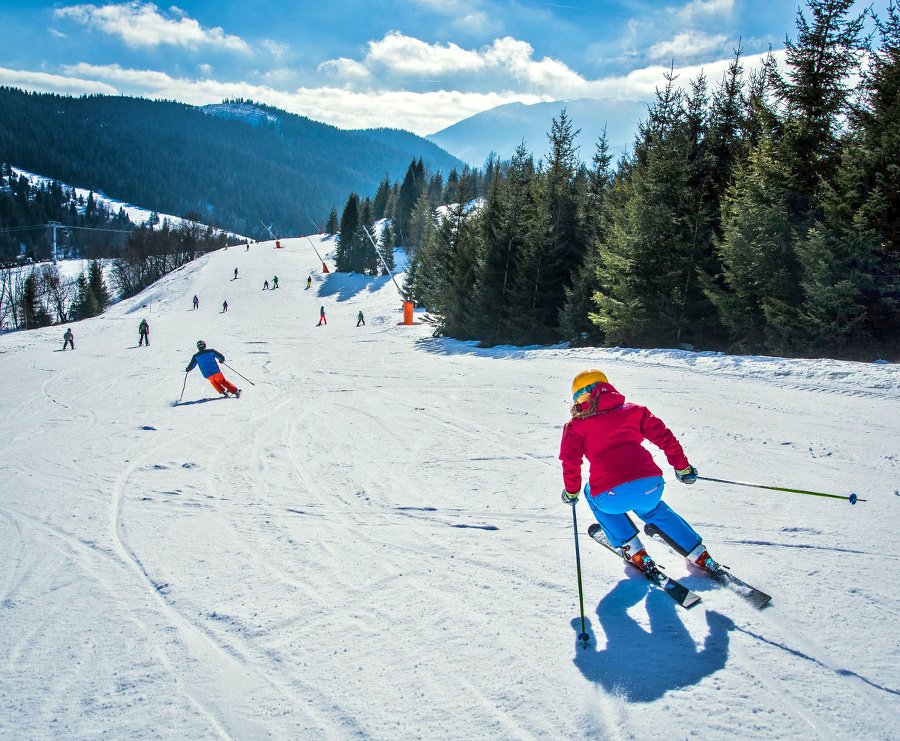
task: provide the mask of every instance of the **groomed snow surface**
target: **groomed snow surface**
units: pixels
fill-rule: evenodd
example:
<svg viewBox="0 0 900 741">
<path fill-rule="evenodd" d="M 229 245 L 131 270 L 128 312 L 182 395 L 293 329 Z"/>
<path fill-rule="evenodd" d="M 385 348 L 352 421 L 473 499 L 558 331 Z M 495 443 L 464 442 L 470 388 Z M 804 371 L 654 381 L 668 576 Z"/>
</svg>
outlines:
<svg viewBox="0 0 900 741">
<path fill-rule="evenodd" d="M 894 365 L 736 357 L 668 350 L 493 348 L 431 337 L 430 325 L 401 326 L 401 300 L 390 279 L 324 273 L 307 239 L 286 239 L 207 254 L 97 318 L 72 325 L 77 350 L 61 352 L 63 327 L 0 335 L 0 738 L 5 739 L 868 739 L 900 739 L 900 614 L 897 595 L 900 368 Z M 667 477 L 666 500 L 701 531 L 714 557 L 774 598 L 761 613 L 691 570 L 659 543 L 649 551 L 704 599 L 688 612 L 583 535 L 592 518 L 583 500 L 577 510 L 590 646 L 581 649 L 572 513 L 558 498 L 562 483 L 557 453 L 574 374 L 599 367 L 629 399 L 647 405 L 673 429 L 702 475 L 861 496 L 864 504 L 701 482 L 683 487 L 653 447 Z M 225 375 L 244 391 L 240 399 L 220 398 L 195 369 L 181 386 L 198 338 L 226 355 Z M 137 348 L 139 320 L 150 322 L 152 346 Z M 334 248 L 327 238 L 312 238 L 321 255 Z M 324 304 L 328 325 L 315 326 Z M 262 289 L 276 274 L 279 289 Z"/>
</svg>

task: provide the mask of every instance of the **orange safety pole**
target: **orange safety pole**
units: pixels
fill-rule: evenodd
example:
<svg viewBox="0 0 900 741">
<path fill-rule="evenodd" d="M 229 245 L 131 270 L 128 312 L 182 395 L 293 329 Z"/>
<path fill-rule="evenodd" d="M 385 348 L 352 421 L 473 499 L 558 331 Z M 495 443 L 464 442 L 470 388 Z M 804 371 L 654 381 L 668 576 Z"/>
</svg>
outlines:
<svg viewBox="0 0 900 741">
<path fill-rule="evenodd" d="M 328 269 L 326 264 L 323 260 L 322 265 L 322 272 L 327 274 L 328 272 L 329 274 L 329 269 Z"/>
<path fill-rule="evenodd" d="M 407 301 L 403 301 L 403 314 L 404 318 L 403 323 L 405 325 L 413 325 L 413 312 L 414 306 L 413 302 Z"/>
</svg>

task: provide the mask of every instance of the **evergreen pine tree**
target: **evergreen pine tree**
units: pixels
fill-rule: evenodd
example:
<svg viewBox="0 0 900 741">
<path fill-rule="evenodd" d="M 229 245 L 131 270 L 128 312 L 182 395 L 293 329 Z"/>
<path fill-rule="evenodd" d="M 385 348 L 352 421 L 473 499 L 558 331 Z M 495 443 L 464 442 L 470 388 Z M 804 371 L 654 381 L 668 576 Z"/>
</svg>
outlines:
<svg viewBox="0 0 900 741">
<path fill-rule="evenodd" d="M 587 246 L 583 263 L 573 276 L 571 287 L 566 288 L 566 301 L 560 313 L 560 331 L 564 339 L 575 345 L 602 343 L 603 334 L 589 316 L 594 312 L 593 295 L 599 286 L 597 273 L 600 259 L 598 245 L 603 239 L 602 219 L 605 200 L 612 181 L 611 161 L 605 128 L 598 141 L 592 162 L 593 167 L 588 173 L 588 184 L 582 227 L 583 233 L 582 238 Z"/>
<path fill-rule="evenodd" d="M 524 246 L 527 224 L 536 218 L 537 210 L 534 195 L 535 166 L 531 155 L 521 142 L 506 168 L 506 175 L 494 177 L 484 206 L 473 227 L 477 229 L 478 245 L 478 275 L 475 292 L 474 329 L 484 345 L 491 346 L 511 339 L 509 324 L 512 317 L 511 292 L 517 278 L 520 259 Z"/>
<path fill-rule="evenodd" d="M 71 318 L 74 320 L 79 320 L 98 315 L 101 310 L 100 305 L 85 274 L 81 273 L 76 281 L 76 297 L 71 310 Z"/>
<path fill-rule="evenodd" d="M 88 280 L 91 292 L 96 302 L 98 309 L 97 314 L 102 313 L 110 302 L 110 295 L 103 276 L 102 266 L 100 260 L 94 260 L 90 262 Z"/>
<path fill-rule="evenodd" d="M 339 223 L 336 208 L 332 207 L 325 225 L 325 233 L 329 235 L 334 235 L 338 233 L 339 227 Z"/>
<path fill-rule="evenodd" d="M 380 272 L 381 262 L 373 242 L 374 236 L 374 219 L 372 209 L 372 201 L 367 197 L 362 204 L 360 215 L 360 225 L 359 236 L 360 256 L 358 272 L 369 275 L 376 275 Z"/>
<path fill-rule="evenodd" d="M 372 211 L 374 220 L 379 220 L 385 217 L 388 213 L 387 208 L 391 190 L 391 185 L 388 177 L 386 174 L 384 179 L 380 182 L 375 194 L 372 205 Z"/>
<path fill-rule="evenodd" d="M 356 243 L 358 235 L 360 219 L 359 208 L 359 198 L 357 194 L 351 193 L 346 203 L 341 217 L 335 263 L 338 272 L 350 272 L 354 270 Z"/>
<path fill-rule="evenodd" d="M 390 221 L 386 221 L 382 226 L 379 240 L 379 245 L 387 270 L 392 273 L 395 269 L 393 238 Z"/>
<path fill-rule="evenodd" d="M 25 278 L 19 304 L 18 314 L 19 326 L 28 329 L 47 326 L 52 323 L 52 318 L 38 297 L 37 282 L 34 271 Z"/>
</svg>

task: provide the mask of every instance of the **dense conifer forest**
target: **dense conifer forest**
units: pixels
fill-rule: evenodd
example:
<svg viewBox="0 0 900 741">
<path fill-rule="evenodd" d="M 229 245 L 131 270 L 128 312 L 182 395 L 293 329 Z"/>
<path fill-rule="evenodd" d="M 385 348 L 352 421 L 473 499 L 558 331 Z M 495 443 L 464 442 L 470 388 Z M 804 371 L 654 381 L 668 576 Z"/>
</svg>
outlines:
<svg viewBox="0 0 900 741">
<path fill-rule="evenodd" d="M 872 18 L 876 31 L 870 39 L 863 34 L 868 13 L 852 15 L 853 0 L 811 0 L 799 14 L 781 66 L 771 54 L 762 68 L 746 71 L 739 48 L 722 80 L 699 76 L 684 87 L 671 73 L 664 78 L 630 152 L 614 165 L 602 136 L 588 164 L 572 144 L 576 125 L 563 110 L 550 126 L 551 155 L 537 162 L 522 146 L 509 161 L 490 164 L 480 183 L 488 189 L 482 206 L 471 206 L 476 192 L 469 177 L 442 184 L 440 202 L 456 204 L 438 212 L 430 182 L 409 168 L 403 185 L 384 186 L 391 201 L 387 211 L 352 196 L 344 211 L 351 225 L 384 214 L 392 217 L 393 237 L 410 252 L 409 298 L 439 315 L 442 333 L 491 345 L 556 342 L 653 347 L 876 359 L 900 357 L 900 13 L 892 6 L 884 18 Z M 347 261 L 341 269 L 372 270 L 370 263 Z"/>
</svg>

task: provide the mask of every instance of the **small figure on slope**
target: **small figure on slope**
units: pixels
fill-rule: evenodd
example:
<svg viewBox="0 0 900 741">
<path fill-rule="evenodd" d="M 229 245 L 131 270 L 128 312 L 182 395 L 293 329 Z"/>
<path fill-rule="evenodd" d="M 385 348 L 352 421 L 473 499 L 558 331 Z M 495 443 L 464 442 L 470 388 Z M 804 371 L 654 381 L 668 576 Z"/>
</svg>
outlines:
<svg viewBox="0 0 900 741">
<path fill-rule="evenodd" d="M 327 323 L 324 306 L 320 306 L 320 318 L 319 322 L 316 326 L 320 326 L 324 323 L 326 325 L 328 324 Z"/>
<path fill-rule="evenodd" d="M 197 296 L 198 295 L 194 295 L 193 300 L 193 307 L 196 311 L 199 307 L 199 300 Z"/>
<path fill-rule="evenodd" d="M 269 284 L 268 280 L 265 280 L 263 290 L 267 290 L 269 288 Z"/>
<path fill-rule="evenodd" d="M 64 344 L 63 351 L 65 351 L 69 345 L 71 349 L 74 350 L 74 337 L 71 328 L 67 328 L 66 332 L 64 334 Z"/>
<path fill-rule="evenodd" d="M 364 327 L 365 326 L 365 322 L 363 312 L 360 310 L 358 313 L 358 321 L 356 326 L 359 327 L 361 323 Z"/>
<path fill-rule="evenodd" d="M 222 313 L 226 313 L 228 309 L 228 303 L 226 299 L 224 302 L 223 300 L 223 308 Z"/>
<path fill-rule="evenodd" d="M 273 277 L 273 282 L 272 280 L 273 285 L 273 289 L 277 289 L 278 285 L 278 279 L 277 275 Z"/>
<path fill-rule="evenodd" d="M 640 568 L 647 554 L 634 523 L 626 513 L 633 512 L 645 522 L 654 525 L 668 542 L 692 563 L 713 572 L 719 568 L 707 552 L 700 535 L 662 500 L 664 482 L 661 471 L 642 442 L 647 439 L 662 450 L 680 482 L 693 485 L 697 478 L 697 471 L 688 461 L 678 440 L 666 426 L 645 407 L 627 402 L 600 371 L 588 370 L 577 374 L 572 385 L 574 404 L 571 411 L 572 417 L 564 426 L 559 456 L 562 462 L 564 485 L 562 500 L 572 506 L 577 501 L 581 486 L 582 459 L 586 456 L 590 465 L 589 484 L 585 488 L 586 499 L 609 542 Z"/>
<path fill-rule="evenodd" d="M 234 271 L 234 275 L 232 280 L 234 280 L 238 279 L 238 268 L 235 268 Z"/>
<path fill-rule="evenodd" d="M 308 278 L 305 291 L 306 290 L 308 290 L 311 286 L 311 274 Z"/>
<path fill-rule="evenodd" d="M 224 355 L 213 349 L 207 347 L 205 342 L 201 340 L 197 342 L 197 352 L 193 355 L 189 364 L 186 369 L 186 373 L 191 371 L 195 366 L 199 367 L 202 374 L 218 392 L 227 397 L 230 391 L 235 397 L 240 398 L 241 390 L 225 379 L 217 363 L 226 361 Z"/>
<path fill-rule="evenodd" d="M 149 325 L 145 317 L 139 324 L 139 346 L 142 346 L 146 341 L 146 345 L 149 346 Z"/>
</svg>

